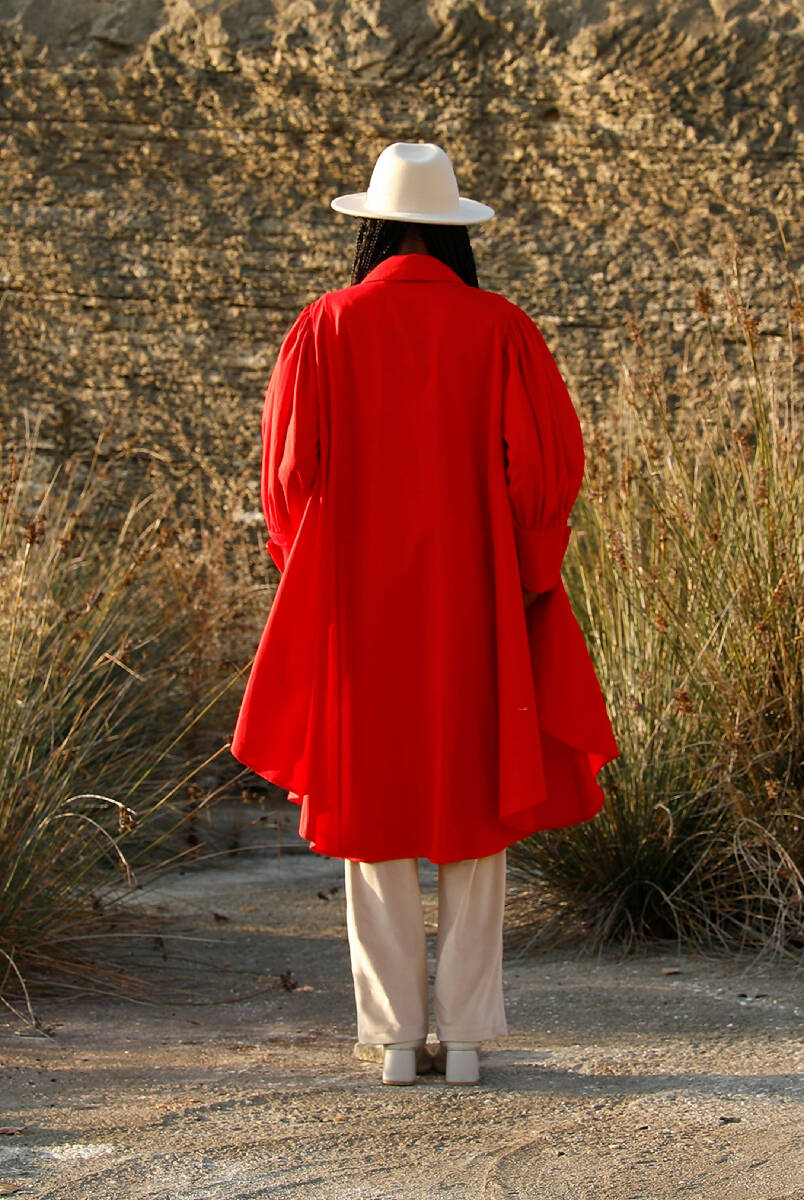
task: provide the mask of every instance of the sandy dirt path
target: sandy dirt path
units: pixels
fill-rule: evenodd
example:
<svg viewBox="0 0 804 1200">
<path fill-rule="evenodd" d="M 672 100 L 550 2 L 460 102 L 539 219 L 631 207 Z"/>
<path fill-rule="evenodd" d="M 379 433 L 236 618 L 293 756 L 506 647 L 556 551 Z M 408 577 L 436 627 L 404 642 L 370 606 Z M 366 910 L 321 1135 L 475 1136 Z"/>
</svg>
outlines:
<svg viewBox="0 0 804 1200">
<path fill-rule="evenodd" d="M 378 1063 L 358 1057 L 341 861 L 315 856 L 299 845 L 294 853 L 254 853 L 164 878 L 140 903 L 163 905 L 163 977 L 174 989 L 149 1003 L 86 995 L 39 1001 L 38 1014 L 53 1036 L 26 1036 L 12 1017 L 1 1027 L 0 1125 L 25 1131 L 0 1135 L 0 1194 L 67 1200 L 242 1200 L 268 1196 L 330 1200 L 423 1200 L 538 1197 L 557 1200 L 664 1200 L 667 1196 L 718 1200 L 802 1200 L 804 1196 L 804 1077 L 802 974 L 791 967 L 660 952 L 633 958 L 540 952 L 518 957 L 506 946 L 505 979 L 509 1037 L 484 1044 L 480 1087 L 446 1088 L 442 1075 L 421 1075 L 414 1087 L 383 1087 Z M 432 975 L 437 904 L 437 868 L 421 859 L 420 871 Z"/>
</svg>

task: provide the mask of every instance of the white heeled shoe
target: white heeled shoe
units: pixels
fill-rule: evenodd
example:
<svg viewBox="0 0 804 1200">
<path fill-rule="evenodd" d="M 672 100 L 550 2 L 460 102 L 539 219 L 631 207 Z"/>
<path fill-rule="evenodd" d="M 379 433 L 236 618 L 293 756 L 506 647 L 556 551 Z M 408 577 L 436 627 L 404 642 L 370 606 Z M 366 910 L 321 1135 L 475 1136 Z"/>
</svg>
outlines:
<svg viewBox="0 0 804 1200">
<path fill-rule="evenodd" d="M 418 1054 L 425 1044 L 425 1038 L 412 1041 L 384 1044 L 382 1083 L 387 1084 L 410 1085 L 416 1083 Z"/>
<path fill-rule="evenodd" d="M 479 1084 L 479 1043 L 446 1041 L 444 1045 L 446 1049 L 445 1083 L 455 1085 Z"/>
</svg>

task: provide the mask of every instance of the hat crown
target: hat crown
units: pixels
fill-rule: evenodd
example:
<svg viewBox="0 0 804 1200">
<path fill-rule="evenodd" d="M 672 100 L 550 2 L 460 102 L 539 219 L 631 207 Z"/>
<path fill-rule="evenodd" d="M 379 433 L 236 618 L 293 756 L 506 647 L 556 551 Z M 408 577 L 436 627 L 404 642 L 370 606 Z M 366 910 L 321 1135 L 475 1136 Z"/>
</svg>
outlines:
<svg viewBox="0 0 804 1200">
<path fill-rule="evenodd" d="M 428 211 L 434 214 L 455 212 L 459 205 L 459 190 L 454 170 L 449 158 L 442 148 L 433 143 L 417 143 L 397 142 L 386 147 L 379 156 L 373 169 L 367 193 L 367 205 L 371 208 L 404 212 Z"/>
</svg>

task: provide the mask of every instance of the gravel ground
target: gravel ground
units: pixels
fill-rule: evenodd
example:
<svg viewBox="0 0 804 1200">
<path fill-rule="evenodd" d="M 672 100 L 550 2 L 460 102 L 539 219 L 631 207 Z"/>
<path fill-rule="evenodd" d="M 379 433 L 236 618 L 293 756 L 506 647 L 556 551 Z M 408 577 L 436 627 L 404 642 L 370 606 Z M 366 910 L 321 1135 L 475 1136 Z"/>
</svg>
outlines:
<svg viewBox="0 0 804 1200">
<path fill-rule="evenodd" d="M 87 994 L 39 999 L 36 1011 L 51 1036 L 32 1036 L 11 1016 L 0 1029 L 4 1067 L 0 1084 L 0 1195 L 28 1195 L 59 1200 L 232 1200 L 268 1196 L 330 1200 L 434 1200 L 445 1197 L 653 1200 L 680 1197 L 732 1200 L 799 1200 L 804 1197 L 802 978 L 793 966 L 661 952 L 629 957 L 550 951 L 517 955 L 506 940 L 505 981 L 509 1036 L 483 1045 L 480 1086 L 449 1089 L 438 1074 L 420 1076 L 415 1087 L 384 1087 L 370 1048 L 357 1053 L 341 861 L 315 855 L 284 837 L 282 855 L 264 849 L 167 877 L 135 896 L 164 919 L 159 966 L 149 1002 Z M 421 859 L 420 878 L 430 944 L 437 922 L 437 867 Z"/>
</svg>

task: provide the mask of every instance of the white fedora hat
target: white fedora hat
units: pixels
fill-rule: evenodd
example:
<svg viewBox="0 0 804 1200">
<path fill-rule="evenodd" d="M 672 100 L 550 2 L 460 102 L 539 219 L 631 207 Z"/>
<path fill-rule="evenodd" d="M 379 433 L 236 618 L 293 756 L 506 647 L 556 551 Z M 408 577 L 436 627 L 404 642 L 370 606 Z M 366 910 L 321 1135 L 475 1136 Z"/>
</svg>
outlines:
<svg viewBox="0 0 804 1200">
<path fill-rule="evenodd" d="M 375 164 L 367 191 L 338 196 L 330 202 L 334 210 L 356 216 L 381 218 L 412 222 L 463 225 L 485 221 L 494 215 L 494 209 L 487 205 L 459 195 L 457 181 L 450 159 L 442 148 L 430 142 L 415 143 L 397 142 L 386 147 L 380 154 Z"/>
</svg>

